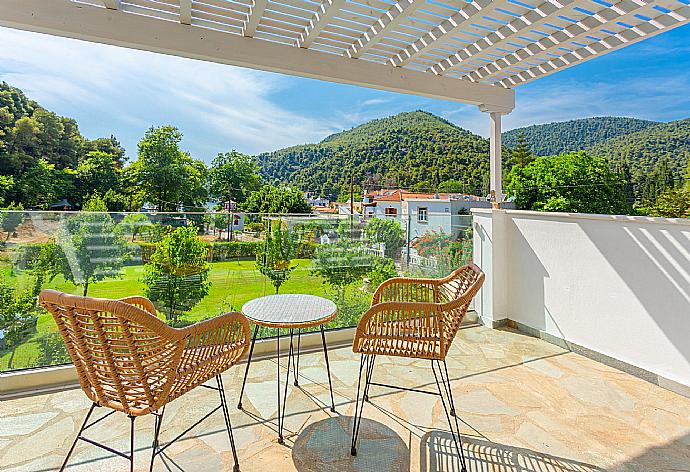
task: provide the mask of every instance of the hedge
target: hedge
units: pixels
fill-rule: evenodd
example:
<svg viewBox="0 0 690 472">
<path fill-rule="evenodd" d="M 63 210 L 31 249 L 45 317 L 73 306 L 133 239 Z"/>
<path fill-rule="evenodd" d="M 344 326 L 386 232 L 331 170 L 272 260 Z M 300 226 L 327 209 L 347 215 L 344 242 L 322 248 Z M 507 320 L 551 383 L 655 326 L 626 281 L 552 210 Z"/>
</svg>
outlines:
<svg viewBox="0 0 690 472">
<path fill-rule="evenodd" d="M 261 242 L 229 241 L 231 242 L 219 242 L 207 243 L 208 249 L 208 262 L 216 262 L 233 260 L 239 258 L 254 258 Z M 152 255 L 158 246 L 158 243 L 137 242 L 141 249 L 141 259 L 144 264 L 149 262 Z"/>
</svg>

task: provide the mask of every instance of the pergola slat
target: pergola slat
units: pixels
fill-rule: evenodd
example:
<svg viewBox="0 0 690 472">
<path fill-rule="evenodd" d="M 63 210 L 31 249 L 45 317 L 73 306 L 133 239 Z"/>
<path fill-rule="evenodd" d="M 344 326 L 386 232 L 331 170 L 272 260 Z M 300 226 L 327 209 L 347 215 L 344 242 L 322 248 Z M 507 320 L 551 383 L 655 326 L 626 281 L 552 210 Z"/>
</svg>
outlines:
<svg viewBox="0 0 690 472">
<path fill-rule="evenodd" d="M 368 28 L 357 41 L 354 42 L 348 50 L 348 56 L 352 58 L 358 58 L 383 38 L 387 31 L 395 27 L 410 14 L 416 9 L 424 4 L 421 0 L 403 0 L 396 3 L 391 7 Z"/>
<path fill-rule="evenodd" d="M 308 48 L 332 19 L 340 10 L 346 2 L 346 0 L 324 0 L 298 39 L 297 44 L 299 47 Z"/>
<path fill-rule="evenodd" d="M 495 113 L 511 108 L 512 95 L 505 97 L 503 91 L 687 23 L 689 19 L 687 0 L 50 0 L 0 0 L 0 23 L 24 27 L 6 19 L 26 13 L 27 30 L 47 11 L 57 12 L 63 24 L 70 24 L 69 15 L 78 16 L 78 7 L 94 17 L 89 19 L 99 25 L 111 15 L 139 16 L 146 29 L 155 30 L 167 21 L 189 29 L 195 38 L 201 38 L 209 31 L 225 33 L 228 45 L 240 36 L 298 48 L 307 53 L 293 66 L 264 65 L 260 59 L 256 68 L 283 70 L 300 76 L 304 61 L 319 71 L 306 67 L 303 74 L 321 77 L 321 71 L 313 62 L 334 55 L 338 67 L 366 71 L 369 63 L 379 72 L 381 63 L 386 65 L 388 73 L 396 76 L 406 70 L 435 82 L 441 79 L 443 93 L 434 84 L 429 91 L 426 86 L 415 85 L 410 92 L 481 104 L 487 110 L 492 103 Z M 326 80 L 349 82 L 353 78 L 349 73 L 326 72 Z M 473 87 L 491 85 L 498 99 L 486 99 L 486 89 Z M 473 100 L 465 95 L 469 89 L 478 90 L 481 99 Z M 377 79 L 369 86 L 386 88 Z M 234 55 L 227 44 L 218 49 Z M 448 82 L 461 87 L 456 94 Z M 103 42 L 116 41 L 98 34 Z M 58 33 L 64 28 L 54 26 Z"/>
<path fill-rule="evenodd" d="M 612 29 L 620 29 L 618 22 L 635 25 L 645 21 L 636 16 L 641 15 L 653 18 L 666 17 L 666 13 L 660 13 L 652 8 L 645 0 L 623 0 L 610 7 L 605 8 L 577 23 L 573 24 L 513 53 L 495 61 L 488 65 L 468 75 L 471 80 L 477 81 L 490 79 L 502 70 L 514 66 L 522 61 L 546 63 L 553 60 L 549 55 L 559 51 L 564 45 L 568 50 L 573 48 L 567 46 L 576 43 L 587 44 L 594 42 L 589 38 L 603 34 L 610 38 L 617 37 L 606 32 Z M 604 45 L 608 49 L 614 49 L 613 45 L 609 48 L 605 39 L 602 41 L 593 41 Z M 585 47 L 584 51 L 588 57 L 590 51 Z M 624 43 L 631 42 L 625 39 Z M 646 36 L 643 32 L 642 37 Z"/>
<path fill-rule="evenodd" d="M 248 16 L 243 29 L 243 36 L 249 37 L 253 37 L 256 31 L 262 16 L 267 5 L 267 0 L 253 0 L 250 9 Z"/>
</svg>

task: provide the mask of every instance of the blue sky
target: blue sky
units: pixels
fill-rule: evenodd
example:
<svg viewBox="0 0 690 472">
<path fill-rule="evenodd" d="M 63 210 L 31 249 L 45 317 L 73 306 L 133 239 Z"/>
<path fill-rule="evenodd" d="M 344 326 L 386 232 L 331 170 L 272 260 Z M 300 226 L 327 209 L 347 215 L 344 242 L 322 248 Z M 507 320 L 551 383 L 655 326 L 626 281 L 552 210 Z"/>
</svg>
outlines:
<svg viewBox="0 0 690 472">
<path fill-rule="evenodd" d="M 488 118 L 471 106 L 269 73 L 0 28 L 0 79 L 20 88 L 48 109 L 77 120 L 82 133 L 89 138 L 114 135 L 122 142 L 131 158 L 136 157 L 136 144 L 150 125 L 174 124 L 184 133 L 182 147 L 195 157 L 209 162 L 216 153 L 233 149 L 252 154 L 292 145 L 319 141 L 330 133 L 350 128 L 368 120 L 417 109 L 430 111 L 485 137 L 488 132 Z M 541 123 L 601 115 L 629 116 L 664 121 L 690 117 L 690 26 L 685 26 L 588 62 L 517 88 L 517 109 L 503 120 L 505 129 Z"/>
</svg>

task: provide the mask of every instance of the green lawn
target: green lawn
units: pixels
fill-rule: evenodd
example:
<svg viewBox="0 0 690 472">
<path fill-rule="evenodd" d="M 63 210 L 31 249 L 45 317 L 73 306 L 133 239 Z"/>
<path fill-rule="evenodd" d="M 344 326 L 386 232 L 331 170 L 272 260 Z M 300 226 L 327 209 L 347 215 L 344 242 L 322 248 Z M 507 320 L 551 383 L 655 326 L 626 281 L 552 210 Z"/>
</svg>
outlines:
<svg viewBox="0 0 690 472">
<path fill-rule="evenodd" d="M 259 273 L 253 260 L 248 261 L 220 262 L 212 263 L 209 278 L 211 282 L 210 293 L 185 317 L 193 321 L 215 316 L 228 311 L 239 311 L 244 303 L 255 298 L 274 293 L 274 288 L 266 278 Z M 143 295 L 143 266 L 129 266 L 124 268 L 122 277 L 117 279 L 109 279 L 90 285 L 88 296 L 108 298 L 119 298 L 132 295 Z M 312 276 L 310 272 L 311 260 L 296 260 L 297 267 L 292 273 L 290 279 L 280 288 L 280 293 L 302 293 L 329 296 L 321 278 Z M 37 359 L 39 351 L 38 341 L 44 336 L 57 331 L 51 315 L 44 314 L 39 317 L 36 333 L 21 346 L 17 348 L 13 362 L 13 369 L 28 367 Z M 69 293 L 82 294 L 83 288 L 66 281 L 60 277 L 46 287 Z M 13 280 L 16 286 L 24 287 L 27 282 L 26 274 L 14 275 L 5 267 L 0 266 L 0 274 Z M 7 352 L 0 356 L 0 371 L 7 369 L 8 363 L 11 353 Z M 353 323 L 350 318 L 335 322 L 333 326 L 342 326 Z M 364 294 L 365 302 L 370 301 L 371 294 Z"/>
</svg>

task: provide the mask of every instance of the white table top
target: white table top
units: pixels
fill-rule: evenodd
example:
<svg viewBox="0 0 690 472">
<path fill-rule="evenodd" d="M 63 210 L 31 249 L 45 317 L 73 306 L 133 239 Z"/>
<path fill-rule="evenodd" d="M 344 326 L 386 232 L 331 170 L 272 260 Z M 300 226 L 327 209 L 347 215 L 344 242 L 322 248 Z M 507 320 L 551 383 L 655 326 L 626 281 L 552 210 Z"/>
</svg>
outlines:
<svg viewBox="0 0 690 472">
<path fill-rule="evenodd" d="M 254 299 L 244 304 L 241 312 L 252 322 L 261 326 L 285 328 L 309 327 L 326 323 L 335 317 L 337 313 L 337 307 L 332 301 L 318 296 L 301 294 L 277 294 Z"/>
</svg>

